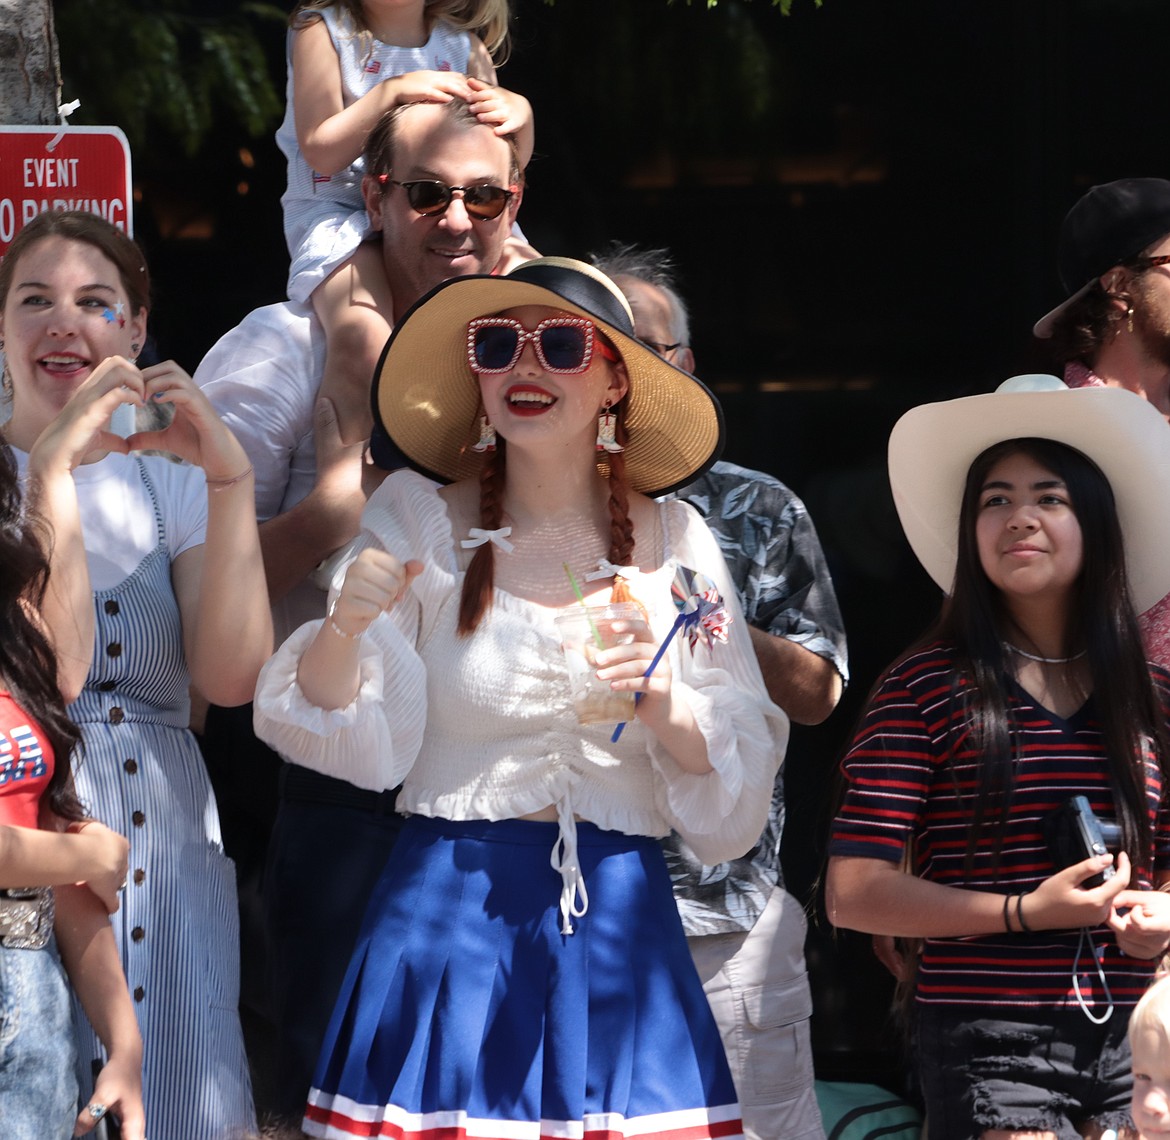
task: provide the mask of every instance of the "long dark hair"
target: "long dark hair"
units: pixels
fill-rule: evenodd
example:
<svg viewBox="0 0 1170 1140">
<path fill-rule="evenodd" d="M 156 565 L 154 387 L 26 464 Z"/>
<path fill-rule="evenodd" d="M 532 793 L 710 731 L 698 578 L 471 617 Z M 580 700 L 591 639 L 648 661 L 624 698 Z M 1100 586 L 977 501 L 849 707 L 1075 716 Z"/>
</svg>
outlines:
<svg viewBox="0 0 1170 1140">
<path fill-rule="evenodd" d="M 7 444 L 0 445 L 0 680 L 8 689 L 19 707 L 37 722 L 55 755 L 54 771 L 47 790 L 48 807 L 59 817 L 76 821 L 85 817 L 75 794 L 70 767 L 71 756 L 81 737 L 78 728 L 69 718 L 58 686 L 56 657 L 47 638 L 29 613 L 40 608 L 49 578 L 48 554 L 52 537 L 47 525 L 23 506 L 16 466 Z"/>
<path fill-rule="evenodd" d="M 1054 441 L 1026 437 L 1002 442 L 981 453 L 970 466 L 961 502 L 955 582 L 936 622 L 914 649 L 942 639 L 954 646 L 956 669 L 952 699 L 962 704 L 966 723 L 982 756 L 968 856 L 971 860 L 981 823 L 994 821 L 1001 843 L 1011 805 L 1015 748 L 1011 736 L 1005 678 L 1011 673 L 1004 639 L 1010 639 L 1010 622 L 1002 596 L 983 571 L 974 535 L 981 497 L 988 473 L 1000 460 L 1023 453 L 1064 481 L 1083 536 L 1083 561 L 1070 609 L 1065 648 L 1085 648 L 1116 811 L 1125 849 L 1148 871 L 1153 865 L 1143 756 L 1151 747 L 1165 779 L 1170 768 L 1170 742 L 1151 679 L 1127 583 L 1124 544 L 1112 489 L 1100 468 L 1081 452 Z"/>
</svg>

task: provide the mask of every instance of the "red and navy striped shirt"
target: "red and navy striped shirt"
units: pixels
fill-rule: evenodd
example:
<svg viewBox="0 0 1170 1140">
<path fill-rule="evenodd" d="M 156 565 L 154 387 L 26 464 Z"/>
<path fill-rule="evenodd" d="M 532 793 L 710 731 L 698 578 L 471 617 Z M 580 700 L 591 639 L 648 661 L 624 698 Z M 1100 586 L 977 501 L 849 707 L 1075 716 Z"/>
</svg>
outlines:
<svg viewBox="0 0 1170 1140">
<path fill-rule="evenodd" d="M 832 829 L 829 855 L 869 857 L 899 862 L 910 844 L 917 874 L 944 885 L 1009 894 L 1032 890 L 1056 870 L 1045 843 L 1044 822 L 1074 794 L 1084 794 L 1099 817 L 1115 817 L 1101 734 L 1092 699 L 1065 720 L 1043 708 L 1010 678 L 1007 683 L 1010 731 L 1015 760 L 1012 801 L 1000 851 L 996 857 L 997 822 L 986 822 L 980 827 L 970 868 L 966 863 L 981 762 L 960 702 L 955 696 L 956 673 L 951 646 L 936 644 L 905 658 L 891 670 L 871 702 L 843 766 L 848 788 Z M 1149 985 L 1155 964 L 1123 956 L 1107 926 L 1093 928 L 1089 945 L 1076 930 L 926 940 L 919 967 L 917 1001 L 984 1006 L 1057 1005 L 1075 1001 L 1074 966 L 1086 1003 L 1103 1006 L 1106 1000 L 1092 955 L 1099 956 L 1116 1005 L 1133 1005 Z M 1145 766 L 1149 821 L 1154 837 L 1154 876 L 1170 870 L 1170 812 L 1162 802 L 1162 781 L 1154 755 L 1147 753 Z M 1170 717 L 1170 674 L 1153 665 L 1150 670 L 1163 711 Z M 1131 886 L 1151 885 L 1150 869 L 1136 867 Z"/>
</svg>

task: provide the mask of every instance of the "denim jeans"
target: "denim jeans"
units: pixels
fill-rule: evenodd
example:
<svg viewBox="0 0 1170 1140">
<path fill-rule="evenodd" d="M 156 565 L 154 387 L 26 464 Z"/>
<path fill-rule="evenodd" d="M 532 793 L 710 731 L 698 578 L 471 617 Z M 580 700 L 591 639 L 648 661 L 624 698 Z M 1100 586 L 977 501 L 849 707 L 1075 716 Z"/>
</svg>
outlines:
<svg viewBox="0 0 1170 1140">
<path fill-rule="evenodd" d="M 63 1140 L 72 1136 L 78 1095 L 75 1073 L 75 1048 L 68 986 L 53 939 L 42 950 L 0 948 L 0 1116 L 5 1140 Z"/>
</svg>

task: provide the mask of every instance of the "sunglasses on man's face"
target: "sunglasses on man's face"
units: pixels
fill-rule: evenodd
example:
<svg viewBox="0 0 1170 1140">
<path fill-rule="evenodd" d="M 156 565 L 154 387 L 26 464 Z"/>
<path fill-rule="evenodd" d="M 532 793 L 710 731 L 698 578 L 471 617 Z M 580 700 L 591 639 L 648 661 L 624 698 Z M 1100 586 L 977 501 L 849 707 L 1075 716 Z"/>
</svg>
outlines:
<svg viewBox="0 0 1170 1140">
<path fill-rule="evenodd" d="M 588 370 L 596 342 L 603 355 L 609 356 L 600 341 L 595 341 L 594 324 L 582 318 L 554 317 L 543 320 L 532 330 L 526 329 L 519 321 L 504 317 L 486 317 L 471 321 L 468 326 L 467 339 L 468 360 L 472 371 L 478 374 L 498 374 L 510 371 L 518 361 L 527 342 L 532 341 L 538 362 L 550 374 L 577 374 Z"/>
<path fill-rule="evenodd" d="M 380 184 L 398 186 L 405 190 L 410 207 L 418 214 L 429 217 L 442 216 L 457 193 L 461 196 L 467 215 L 477 220 L 495 220 L 501 215 L 513 194 L 513 190 L 489 184 L 466 186 L 450 186 L 437 180 L 396 181 L 387 174 L 381 174 L 376 177 Z"/>
<path fill-rule="evenodd" d="M 1158 267 L 1170 265 L 1170 255 L 1156 255 L 1154 256 L 1140 256 L 1123 263 L 1139 272 Z"/>
</svg>

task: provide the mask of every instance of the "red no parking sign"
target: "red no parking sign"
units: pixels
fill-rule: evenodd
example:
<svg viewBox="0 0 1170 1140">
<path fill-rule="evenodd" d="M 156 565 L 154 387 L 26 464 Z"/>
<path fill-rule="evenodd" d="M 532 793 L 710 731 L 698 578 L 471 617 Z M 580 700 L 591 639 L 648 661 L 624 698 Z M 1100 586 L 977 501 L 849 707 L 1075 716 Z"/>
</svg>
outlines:
<svg viewBox="0 0 1170 1140">
<path fill-rule="evenodd" d="M 123 132 L 115 127 L 54 127 L 0 126 L 0 256 L 23 225 L 43 211 L 78 209 L 98 214 L 127 233 L 132 233 L 131 171 L 129 146 Z"/>
</svg>

